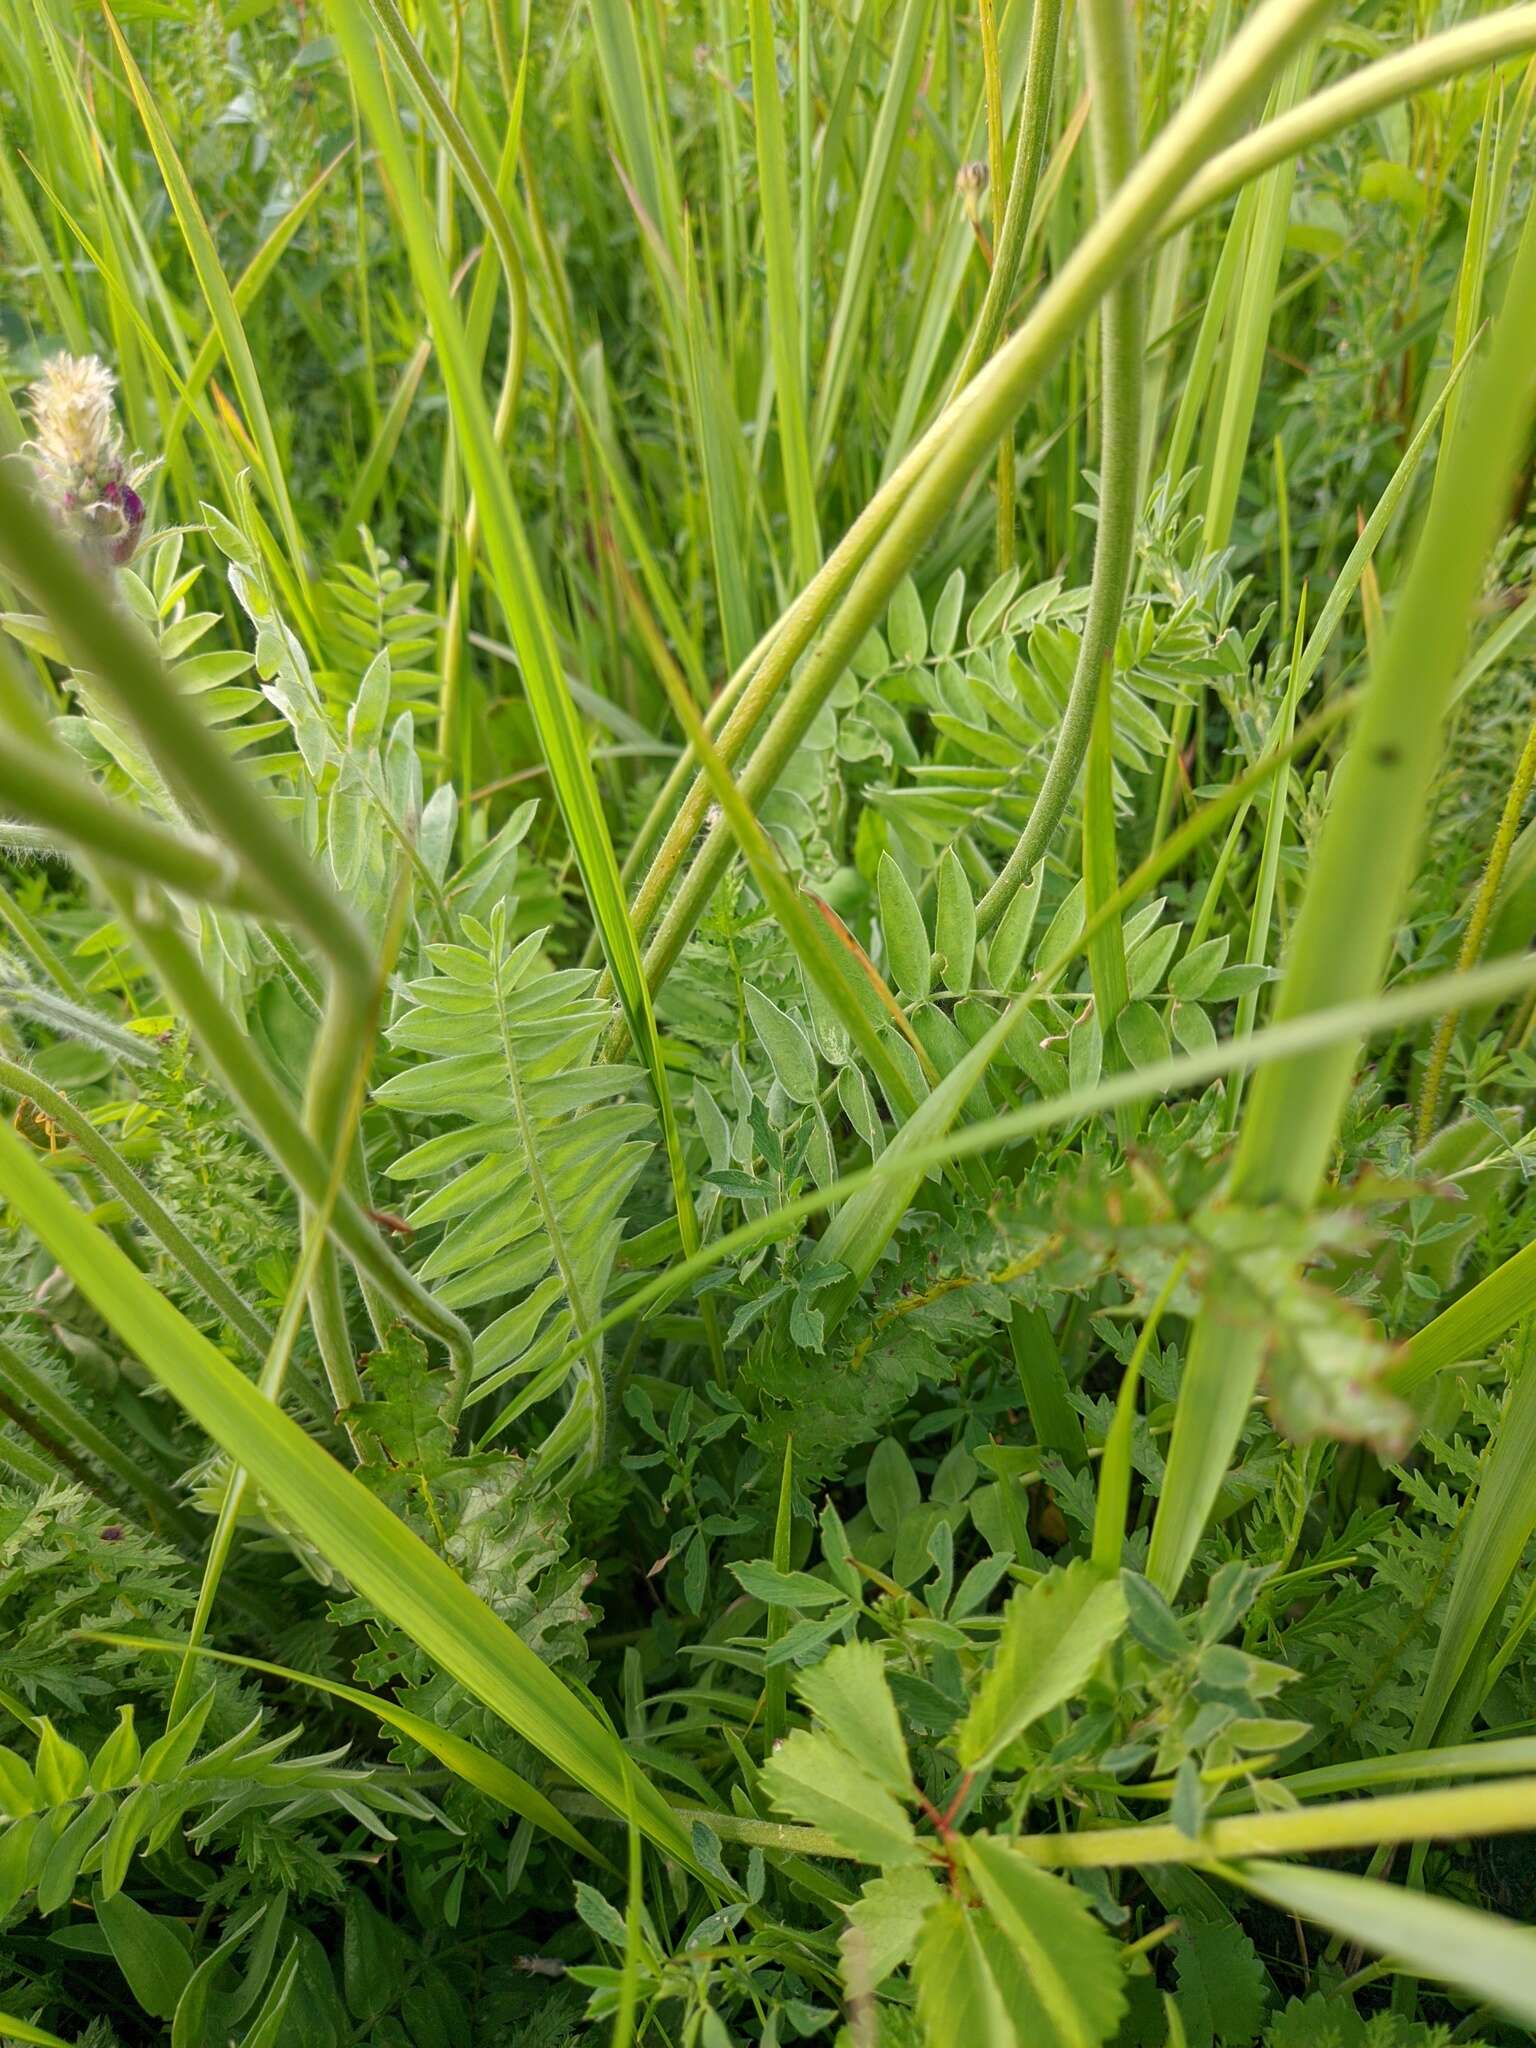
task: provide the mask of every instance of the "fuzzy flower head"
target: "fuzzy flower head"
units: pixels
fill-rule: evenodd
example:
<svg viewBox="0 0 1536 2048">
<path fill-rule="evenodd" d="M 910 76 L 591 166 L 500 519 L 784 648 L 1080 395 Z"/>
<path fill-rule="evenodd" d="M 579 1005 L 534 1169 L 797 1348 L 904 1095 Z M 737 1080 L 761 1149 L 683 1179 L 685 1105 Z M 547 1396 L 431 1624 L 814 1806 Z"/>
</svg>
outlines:
<svg viewBox="0 0 1536 2048">
<path fill-rule="evenodd" d="M 115 568 L 132 559 L 144 532 L 145 508 L 138 489 L 152 466 L 127 457 L 113 404 L 114 376 L 96 356 L 59 355 L 50 360 L 29 393 L 35 433 L 27 448 L 45 493 L 62 522 L 94 559 Z"/>
</svg>

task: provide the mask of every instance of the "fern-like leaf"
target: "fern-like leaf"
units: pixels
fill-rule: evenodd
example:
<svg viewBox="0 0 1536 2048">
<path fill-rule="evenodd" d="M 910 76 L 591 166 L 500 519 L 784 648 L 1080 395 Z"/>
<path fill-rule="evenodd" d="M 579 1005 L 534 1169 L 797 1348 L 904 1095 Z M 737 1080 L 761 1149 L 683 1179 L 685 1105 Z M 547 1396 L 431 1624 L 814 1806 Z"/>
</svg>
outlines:
<svg viewBox="0 0 1536 2048">
<path fill-rule="evenodd" d="M 560 1355 L 596 1325 L 622 1228 L 622 1205 L 650 1149 L 636 1137 L 652 1120 L 648 1108 L 623 1098 L 639 1070 L 592 1063 L 610 1011 L 592 997 L 595 977 L 587 970 L 553 970 L 544 958 L 542 929 L 508 946 L 505 906 L 497 906 L 488 928 L 471 917 L 460 921 L 465 944 L 434 944 L 427 949 L 433 973 L 409 985 L 410 1007 L 389 1032 L 395 1046 L 428 1056 L 381 1086 L 378 1098 L 396 1109 L 454 1117 L 456 1125 L 408 1151 L 387 1170 L 395 1180 L 432 1183 L 407 1214 L 412 1229 L 445 1226 L 421 1270 L 444 1302 L 460 1310 L 501 1304 L 476 1341 L 477 1397 L 517 1377 L 525 1383 L 498 1427 L 561 1385 Z M 587 1467 L 600 1456 L 604 1417 L 600 1339 L 592 1338 L 583 1354 L 585 1378 L 540 1454 L 550 1468 L 576 1457 Z"/>
</svg>

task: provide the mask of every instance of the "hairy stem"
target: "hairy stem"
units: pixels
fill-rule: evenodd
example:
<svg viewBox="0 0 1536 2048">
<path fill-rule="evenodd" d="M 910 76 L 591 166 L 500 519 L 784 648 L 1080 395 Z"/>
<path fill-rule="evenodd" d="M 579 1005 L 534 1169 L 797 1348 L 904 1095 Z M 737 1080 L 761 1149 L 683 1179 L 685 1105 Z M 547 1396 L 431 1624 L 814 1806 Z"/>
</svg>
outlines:
<svg viewBox="0 0 1536 2048">
<path fill-rule="evenodd" d="M 1068 700 L 1046 775 L 1019 842 L 976 910 L 979 933 L 990 930 L 1050 843 L 1081 773 L 1101 695 L 1107 699 L 1112 679 L 1113 654 L 1133 558 L 1140 462 L 1143 326 L 1139 270 L 1132 266 L 1105 295 L 1101 320 L 1102 368 L 1099 518 L 1088 606 Z M 1129 174 L 1136 152 L 1136 78 L 1129 26 L 1120 0 L 1090 0 L 1083 15 L 1092 92 L 1090 129 L 1101 213 Z M 1102 998 L 1111 992 L 1124 1001 L 1122 956 L 1118 990 L 1100 990 L 1102 1025 L 1108 1032 L 1114 1019 Z M 1111 836 L 1108 858 L 1112 865 L 1113 806 L 1100 805 L 1098 822 Z"/>
</svg>

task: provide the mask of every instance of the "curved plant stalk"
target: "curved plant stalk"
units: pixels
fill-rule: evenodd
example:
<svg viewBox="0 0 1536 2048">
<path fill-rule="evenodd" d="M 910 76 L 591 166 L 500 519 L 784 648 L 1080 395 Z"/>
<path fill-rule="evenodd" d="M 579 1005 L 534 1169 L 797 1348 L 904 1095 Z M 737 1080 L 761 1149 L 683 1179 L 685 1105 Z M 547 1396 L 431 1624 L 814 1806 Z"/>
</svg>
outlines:
<svg viewBox="0 0 1536 2048">
<path fill-rule="evenodd" d="M 1466 73 L 1536 50 L 1536 5 L 1511 7 L 1427 37 L 1405 50 L 1380 59 L 1303 100 L 1213 157 L 1191 180 L 1164 220 L 1162 232 L 1170 234 L 1271 168 L 1390 105 Z"/>
<path fill-rule="evenodd" d="M 229 1019 L 183 936 L 129 867 L 139 842 L 95 850 L 106 887 L 228 1086 L 251 1115 L 257 1134 L 311 1205 L 324 1196 L 328 1148 L 344 1108 L 353 1050 L 362 1042 L 374 997 L 374 947 L 256 785 L 207 730 L 165 673 L 157 651 L 30 498 L 14 465 L 0 463 L 0 566 L 29 593 L 48 618 L 68 658 L 93 675 L 133 724 L 167 783 L 230 852 L 241 894 L 305 931 L 327 965 L 327 994 L 308 1084 L 305 1122 L 301 1122 L 244 1032 Z M 337 1205 L 337 1237 L 402 1314 L 445 1344 L 456 1370 L 451 1401 L 461 1404 L 473 1358 L 469 1332 L 458 1318 L 442 1308 L 396 1258 L 349 1199 Z M 355 1376 L 332 1260 L 321 1260 L 315 1310 L 329 1370 L 345 1388 Z M 47 729 L 37 720 L 20 738 L 36 751 L 47 747 Z M 12 724 L 29 715 L 12 692 Z"/>
<path fill-rule="evenodd" d="M 1480 958 L 1527 799 L 1536 780 L 1536 722 L 1532 723 L 1512 778 L 1488 860 L 1479 883 L 1456 963 L 1459 970 L 1469 968 Z M 1421 1085 L 1416 1122 L 1416 1143 L 1421 1146 L 1428 1142 L 1438 1124 L 1446 1070 L 1460 1015 L 1451 1011 L 1440 1022 L 1431 1047 Z"/>
<path fill-rule="evenodd" d="M 956 399 L 862 515 L 821 573 L 827 580 L 842 551 L 862 553 L 865 534 L 879 536 L 811 657 L 798 672 L 739 780 L 744 798 L 758 806 L 775 783 L 866 634 L 879 620 L 897 584 L 983 458 L 1107 291 L 1137 264 L 1164 211 L 1242 108 L 1251 102 L 1326 13 L 1328 0 L 1269 0 L 1247 23 L 1112 197 L 1021 328 Z M 713 827 L 673 899 L 646 953 L 646 972 L 653 989 L 665 978 L 728 862 L 732 841 L 722 821 Z M 817 581 L 789 607 L 769 655 L 738 705 L 732 722 L 765 703 L 820 624 L 827 608 Z M 685 846 L 700 822 L 690 796 L 670 831 L 632 910 L 639 924 L 676 871 L 668 858 L 686 819 Z M 772 673 L 774 689 L 758 692 Z"/>
<path fill-rule="evenodd" d="M 64 754 L 12 734 L 0 752 L 0 799 L 30 814 L 48 832 L 90 852 L 121 858 L 147 877 L 194 899 L 256 915 L 273 915 L 276 904 L 251 873 L 215 840 L 195 838 L 162 824 L 148 814 L 103 796 L 98 786 Z M 3 487 L 0 483 L 0 515 L 3 511 Z"/>
<path fill-rule="evenodd" d="M 45 1489 L 57 1481 L 58 1469 L 56 1464 L 10 1437 L 0 1437 L 0 1465 L 27 1484 Z M 0 1411 L 19 1428 L 27 1429 L 26 1417 L 0 1395 Z M 88 1483 L 91 1489 L 114 1506 L 101 1483 L 92 1476 L 88 1482 L 82 1476 L 82 1483 Z"/>
<path fill-rule="evenodd" d="M 1122 1565 L 1132 1476 L 1132 1449 L 1137 1409 L 1137 1397 L 1145 1360 L 1163 1316 L 1190 1262 L 1187 1252 L 1176 1260 L 1146 1316 L 1123 1375 L 1097 1475 L 1095 1511 L 1091 1548 L 1092 1563 L 1108 1576 L 1118 1572 Z"/>
<path fill-rule="evenodd" d="M 259 1357 L 271 1344 L 271 1333 L 264 1321 L 191 1238 L 83 1111 L 26 1066 L 0 1057 L 0 1090 L 35 1103 L 52 1122 L 67 1132 L 74 1145 L 147 1232 L 181 1268 L 184 1274 Z"/>
<path fill-rule="evenodd" d="M 1044 779 L 1018 844 L 977 907 L 977 930 L 989 932 L 1051 842 L 1082 770 L 1097 717 L 1103 732 L 1084 825 L 1084 874 L 1091 911 L 1115 886 L 1114 824 L 1109 743 L 1114 648 L 1130 578 L 1140 477 L 1143 326 L 1139 270 L 1133 264 L 1104 295 L 1101 319 L 1101 426 L 1099 512 L 1088 604 L 1066 705 Z M 1091 91 L 1090 132 L 1100 213 L 1129 176 L 1137 148 L 1137 85 L 1129 21 L 1120 0 L 1086 0 L 1083 17 Z M 1124 953 L 1117 926 L 1106 928 L 1091 960 L 1100 1025 L 1113 1058 L 1113 1025 L 1127 998 Z"/>
<path fill-rule="evenodd" d="M 1051 95 L 1062 16 L 1062 0 L 1039 0 L 1033 9 L 1023 97 L 1015 149 L 1001 222 L 995 229 L 994 261 L 975 327 L 953 377 L 952 390 L 962 389 L 994 352 L 1015 295 L 1044 162 L 1049 129 Z"/>
<path fill-rule="evenodd" d="M 86 993 L 65 962 L 9 891 L 0 891 L 0 925 L 4 925 L 22 951 L 38 970 L 52 981 L 69 1003 L 83 1007 Z M 0 827 L 0 851 L 13 856 L 47 852 L 51 854 L 58 843 L 52 835 L 7 819 Z"/>
<path fill-rule="evenodd" d="M 1208 147 L 1198 152 L 1221 177 L 1208 185 L 1199 174 L 1172 179 L 1171 210 L 1146 231 L 1162 236 L 1185 222 L 1194 210 L 1184 195 L 1199 188 L 1201 209 L 1213 205 L 1290 154 L 1421 88 L 1536 44 L 1536 9 L 1522 6 L 1492 19 L 1498 33 L 1476 38 L 1459 30 L 1430 39 L 1416 50 L 1365 68 L 1353 79 L 1301 104 L 1286 119 L 1287 147 L 1270 148 L 1271 124 L 1218 156 Z M 891 474 L 808 584 L 718 696 L 707 723 L 723 761 L 731 766 L 748 742 L 832 607 L 847 588 L 950 427 L 958 396 Z M 673 819 L 631 904 L 636 928 L 648 930 L 673 884 L 705 819 L 710 800 L 707 779 L 695 767 L 692 785 L 674 813 L 678 790 L 691 764 L 685 754 L 652 808 L 636 844 L 647 849 L 667 814 Z M 1234 96 L 1225 56 L 1193 98 L 1211 122 L 1210 144 L 1219 139 L 1222 105 Z M 653 988 L 665 977 L 679 944 L 670 937 L 666 948 L 647 957 Z M 711 862 L 706 895 L 724 866 L 719 845 L 700 854 Z M 1256 83 L 1235 97 L 1247 98 L 1281 67 L 1289 42 Z M 1037 322 L 1049 303 L 1055 318 L 1060 279 L 1030 319 Z M 1160 160 L 1165 138 L 1161 134 L 1142 165 Z M 1311 16 L 1291 41 L 1305 35 Z M 616 1036 L 607 1050 L 621 1050 Z"/>
<path fill-rule="evenodd" d="M 311 1298 L 335 1209 L 348 1172 L 360 1124 L 364 1096 L 388 974 L 398 953 L 407 908 L 406 869 L 402 866 L 376 984 L 377 994 L 366 1036 L 353 1050 L 351 1080 L 341 1125 L 338 1131 L 324 1199 L 310 1210 L 310 1226 L 287 1291 L 277 1329 L 271 1339 L 257 1383 L 261 1395 L 276 1406 L 280 1399 L 307 1302 Z M 250 1474 L 238 1461 L 228 1471 L 215 1527 L 206 1552 L 197 1601 L 188 1628 L 188 1638 L 167 1709 L 166 1728 L 168 1733 L 191 1707 L 197 1669 L 195 1654 L 202 1644 L 249 1487 Z M 359 1462 L 367 1462 L 372 1454 L 357 1422 L 343 1412 L 340 1418 Z"/>
<path fill-rule="evenodd" d="M 871 1068 L 894 1114 L 904 1122 L 917 1108 L 918 1098 L 893 1058 L 868 1007 L 854 992 L 855 982 L 845 968 L 850 956 L 835 943 L 826 921 L 811 910 L 784 869 L 781 856 L 764 827 L 743 802 L 708 733 L 682 675 L 663 645 L 655 648 L 654 663 L 673 710 L 730 823 L 758 888 L 794 949 L 797 959 Z M 620 565 L 621 586 L 630 581 Z"/>
<path fill-rule="evenodd" d="M 1536 363 L 1528 343 L 1536 322 L 1536 218 L 1528 215 L 1486 357 L 1464 403 L 1461 425 L 1430 507 L 1382 655 L 1373 667 L 1356 732 L 1335 779 L 1332 803 L 1314 854 L 1273 1015 L 1278 1027 L 1328 1006 L 1358 1002 L 1377 987 L 1419 843 L 1431 782 L 1440 759 L 1444 718 L 1463 657 L 1467 625 L 1536 396 Z M 1197 1319 L 1170 1444 L 1167 1478 L 1153 1529 L 1147 1574 L 1168 1594 L 1183 1581 L 1257 1388 L 1265 1338 L 1252 1326 L 1235 1335 L 1214 1300 Z M 1324 1176 L 1361 1047 L 1344 1036 L 1311 1058 L 1277 1061 L 1256 1078 L 1227 1192 L 1234 1204 L 1306 1209 Z"/>
<path fill-rule="evenodd" d="M 247 1034 L 234 1025 L 175 918 L 159 908 L 121 872 L 104 865 L 100 873 L 104 888 L 133 933 L 136 944 L 174 1002 L 222 1086 L 245 1111 L 254 1134 L 310 1207 L 324 1204 L 330 1165 L 287 1094 Z M 400 1316 L 443 1344 L 450 1357 L 453 1374 L 445 1397 L 444 1414 L 456 1420 L 467 1394 L 472 1366 L 472 1343 L 461 1319 L 443 1307 L 391 1250 L 377 1228 L 349 1193 L 336 1200 L 332 1226 L 338 1246 Z"/>
</svg>

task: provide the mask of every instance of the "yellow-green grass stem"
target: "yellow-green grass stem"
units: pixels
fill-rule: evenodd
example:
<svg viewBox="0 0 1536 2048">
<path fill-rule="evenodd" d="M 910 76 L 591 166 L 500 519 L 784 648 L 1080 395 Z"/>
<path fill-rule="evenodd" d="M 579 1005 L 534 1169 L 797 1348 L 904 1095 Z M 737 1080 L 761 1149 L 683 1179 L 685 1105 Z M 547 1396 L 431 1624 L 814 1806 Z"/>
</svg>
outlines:
<svg viewBox="0 0 1536 2048">
<path fill-rule="evenodd" d="M 1169 208 L 1155 227 L 1160 239 L 1291 155 L 1396 101 L 1481 65 L 1536 47 L 1536 7 L 1523 6 L 1426 40 L 1412 50 L 1365 67 L 1351 78 L 1314 96 L 1225 150 L 1213 154 L 1185 180 L 1175 179 Z M 830 610 L 858 572 L 897 506 L 923 471 L 950 424 L 950 407 L 914 446 L 768 634 L 717 697 L 706 721 L 728 766 L 741 754 Z M 694 766 L 693 784 L 674 812 L 690 764 L 686 753 L 670 775 L 636 842 L 647 850 L 665 816 L 673 819 L 631 904 L 637 930 L 650 928 L 698 834 L 710 802 L 707 779 Z M 663 977 L 677 948 L 672 942 L 653 962 L 653 987 Z M 973 351 L 963 367 L 979 369 L 986 351 Z M 1022 192 L 1016 168 L 1009 197 Z M 1219 124 L 1213 115 L 1213 141 L 1219 138 Z"/>
<path fill-rule="evenodd" d="M 770 652 L 731 720 L 753 723 L 820 626 L 840 580 L 839 556 L 868 558 L 810 658 L 795 676 L 762 740 L 738 780 L 747 801 L 759 805 L 776 782 L 865 635 L 882 614 L 897 584 L 986 454 L 1104 295 L 1138 263 L 1166 208 L 1196 169 L 1213 154 L 1222 133 L 1323 18 L 1328 0 L 1269 0 L 1249 21 L 1107 203 L 1030 317 L 946 411 L 855 524 L 814 583 L 789 607 Z M 671 902 L 645 956 L 652 989 L 665 978 L 730 858 L 730 834 L 717 821 Z M 703 815 L 689 796 L 632 907 L 637 926 L 643 926 L 675 871 L 668 849 L 690 841 Z"/>
<path fill-rule="evenodd" d="M 1462 425 L 1436 489 L 1384 648 L 1372 671 L 1355 732 L 1336 776 L 1331 807 L 1316 846 L 1273 1014 L 1275 1027 L 1327 1008 L 1363 1001 L 1377 987 L 1418 849 L 1431 783 L 1441 755 L 1443 723 L 1463 656 L 1468 623 L 1536 395 L 1536 365 L 1528 341 L 1536 323 L 1536 213 L 1525 222 L 1489 347 L 1463 408 Z M 1169 1450 L 1168 1475 L 1153 1530 L 1147 1574 L 1168 1594 L 1182 1583 L 1247 1416 L 1262 1365 L 1263 1333 L 1255 1329 L 1235 1339 L 1217 1304 L 1207 1304 L 1195 1326 Z M 1227 1193 L 1235 1204 L 1303 1210 L 1314 1200 L 1326 1171 L 1361 1047 L 1342 1036 L 1310 1057 L 1276 1061 L 1255 1078 Z"/>
</svg>

